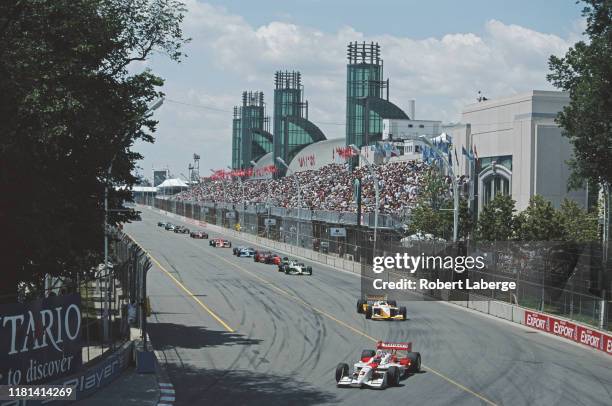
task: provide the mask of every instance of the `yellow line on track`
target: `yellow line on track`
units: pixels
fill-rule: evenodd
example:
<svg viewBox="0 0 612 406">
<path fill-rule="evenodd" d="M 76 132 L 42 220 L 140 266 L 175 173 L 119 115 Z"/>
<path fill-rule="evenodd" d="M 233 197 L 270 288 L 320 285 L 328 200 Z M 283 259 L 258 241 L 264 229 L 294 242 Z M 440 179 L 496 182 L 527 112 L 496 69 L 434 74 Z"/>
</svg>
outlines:
<svg viewBox="0 0 612 406">
<path fill-rule="evenodd" d="M 140 247 L 162 271 L 173 280 L 176 285 L 180 288 L 197 303 L 212 317 L 229 332 L 233 333 L 236 331 L 232 328 L 206 305 L 187 288 L 168 271 L 165 268 L 156 258 L 141 246 Z M 132 240 L 136 241 L 136 239 L 130 235 L 126 233 Z"/>
</svg>

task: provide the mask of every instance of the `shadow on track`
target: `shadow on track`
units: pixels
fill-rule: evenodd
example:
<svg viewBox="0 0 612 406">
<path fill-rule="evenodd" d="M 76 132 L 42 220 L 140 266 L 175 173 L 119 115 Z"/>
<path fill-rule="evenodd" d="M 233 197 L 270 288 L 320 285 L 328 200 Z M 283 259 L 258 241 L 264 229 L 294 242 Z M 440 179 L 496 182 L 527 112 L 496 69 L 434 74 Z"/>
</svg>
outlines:
<svg viewBox="0 0 612 406">
<path fill-rule="evenodd" d="M 155 349 L 160 350 L 179 348 L 197 349 L 225 345 L 258 345 L 263 340 L 255 339 L 249 339 L 240 334 L 225 332 L 226 331 L 209 330 L 203 327 L 195 326 L 188 326 L 180 324 L 168 323 L 150 323 L 148 326 L 148 332 Z"/>
<path fill-rule="evenodd" d="M 181 367 L 170 363 L 166 368 L 174 385 L 177 395 L 175 405 L 202 405 L 206 404 L 239 406 L 276 405 L 298 405 L 302 406 L 339 403 L 339 401 L 333 394 L 324 392 L 304 382 L 291 377 L 272 374 L 241 370 L 231 370 L 203 369 L 186 366 Z"/>
</svg>

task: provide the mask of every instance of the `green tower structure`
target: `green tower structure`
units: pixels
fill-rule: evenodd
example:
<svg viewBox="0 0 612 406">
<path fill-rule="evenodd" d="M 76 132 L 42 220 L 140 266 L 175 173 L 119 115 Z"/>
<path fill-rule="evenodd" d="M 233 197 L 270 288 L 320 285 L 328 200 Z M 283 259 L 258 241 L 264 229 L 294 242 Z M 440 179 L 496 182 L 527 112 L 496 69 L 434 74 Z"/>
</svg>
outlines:
<svg viewBox="0 0 612 406">
<path fill-rule="evenodd" d="M 378 43 L 355 42 L 349 44 L 347 48 L 347 87 L 346 110 L 346 145 L 354 144 L 358 147 L 374 144 L 382 139 L 382 120 L 387 118 L 392 119 L 408 119 L 407 115 L 398 107 L 389 101 L 389 79 L 383 80 L 383 61 L 380 56 L 380 47 Z"/>
<path fill-rule="evenodd" d="M 308 120 L 308 102 L 304 100 L 304 90 L 301 80 L 301 72 L 293 71 L 276 71 L 275 78 L 273 127 L 274 139 L 274 158 L 281 157 L 285 162 L 289 163 L 301 149 L 315 142 L 327 139 L 315 124 Z M 277 176 L 284 175 L 286 168 L 274 160 L 277 170 Z"/>
<path fill-rule="evenodd" d="M 269 118 L 266 114 L 263 92 L 258 91 L 254 92 L 248 92 L 244 91 L 242 95 L 242 106 L 234 108 L 232 128 L 232 169 L 245 169 L 250 167 L 250 161 L 256 161 L 264 155 L 272 151 L 273 145 L 273 136 L 269 131 Z"/>
</svg>

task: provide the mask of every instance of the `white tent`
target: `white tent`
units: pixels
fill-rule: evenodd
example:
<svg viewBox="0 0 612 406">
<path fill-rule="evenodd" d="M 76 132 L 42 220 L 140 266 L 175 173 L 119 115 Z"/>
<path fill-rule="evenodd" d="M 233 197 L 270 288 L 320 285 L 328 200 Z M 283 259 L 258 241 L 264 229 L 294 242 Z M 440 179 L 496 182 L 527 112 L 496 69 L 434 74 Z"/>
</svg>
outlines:
<svg viewBox="0 0 612 406">
<path fill-rule="evenodd" d="M 170 195 L 174 195 L 183 191 L 189 188 L 190 186 L 182 180 L 177 178 L 169 179 L 164 180 L 164 182 L 157 186 L 158 196 L 161 195 L 167 196 Z"/>
<path fill-rule="evenodd" d="M 174 179 L 168 179 L 164 180 L 164 182 L 157 186 L 158 189 L 163 188 L 187 188 L 189 187 L 185 182 L 180 179 L 176 178 L 172 178 Z"/>
</svg>

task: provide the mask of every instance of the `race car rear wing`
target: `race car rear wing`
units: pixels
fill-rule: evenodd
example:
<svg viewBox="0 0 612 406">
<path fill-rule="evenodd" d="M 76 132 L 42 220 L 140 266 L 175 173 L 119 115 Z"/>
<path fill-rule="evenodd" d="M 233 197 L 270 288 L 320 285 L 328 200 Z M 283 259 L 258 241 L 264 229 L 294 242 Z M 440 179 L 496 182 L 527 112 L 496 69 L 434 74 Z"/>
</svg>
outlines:
<svg viewBox="0 0 612 406">
<path fill-rule="evenodd" d="M 412 343 L 410 342 L 388 342 L 378 341 L 377 344 L 376 348 L 378 349 L 393 350 L 401 350 L 411 352 L 412 350 Z"/>
<path fill-rule="evenodd" d="M 365 300 L 368 301 L 386 301 L 387 299 L 387 295 L 365 295 Z"/>
</svg>

